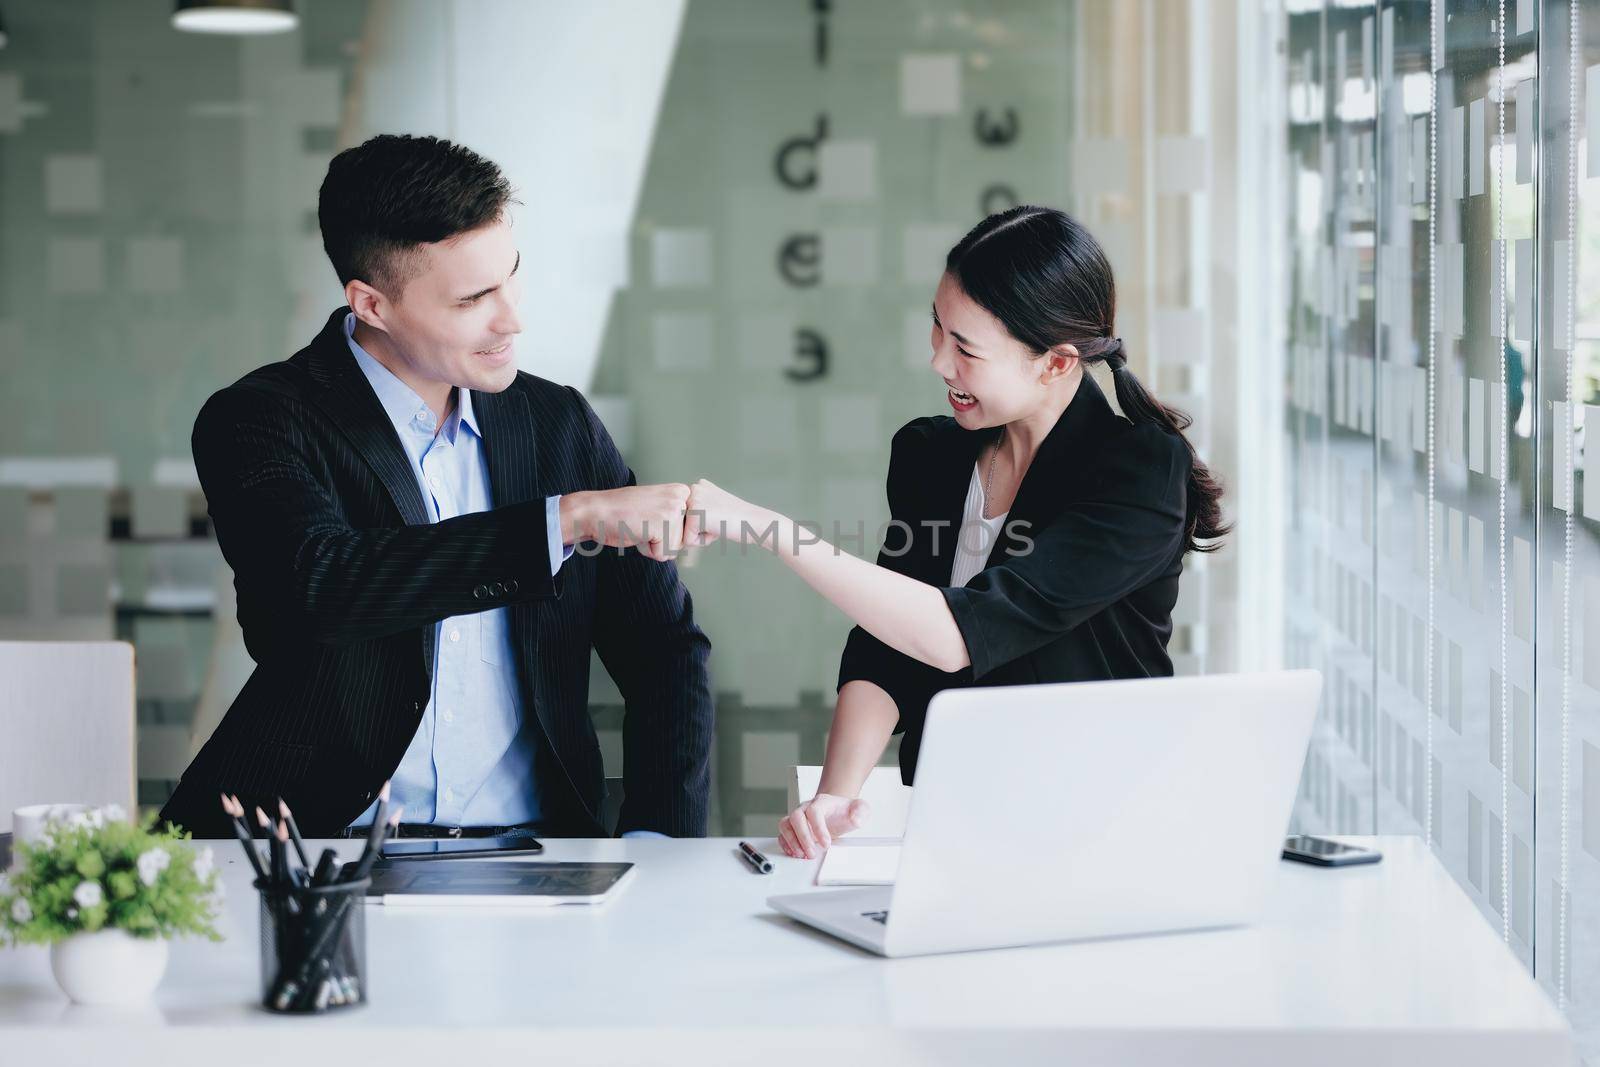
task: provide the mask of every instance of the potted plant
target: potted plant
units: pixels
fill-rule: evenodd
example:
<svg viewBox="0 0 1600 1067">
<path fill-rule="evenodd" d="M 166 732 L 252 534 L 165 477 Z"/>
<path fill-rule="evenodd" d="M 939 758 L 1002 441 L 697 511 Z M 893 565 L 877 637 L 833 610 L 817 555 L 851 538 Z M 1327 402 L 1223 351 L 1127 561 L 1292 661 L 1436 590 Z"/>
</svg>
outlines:
<svg viewBox="0 0 1600 1067">
<path fill-rule="evenodd" d="M 132 1004 L 147 999 L 161 980 L 167 961 L 167 939 L 187 933 L 222 940 L 214 926 L 222 890 L 210 849 L 196 851 L 183 844 L 190 835 L 173 827 L 157 831 L 153 812 L 138 823 L 129 822 L 121 808 L 113 805 L 52 823 L 40 840 L 19 845 L 9 877 L 0 875 L 0 940 L 18 944 L 49 944 L 54 977 L 68 997 L 80 1004 Z"/>
</svg>

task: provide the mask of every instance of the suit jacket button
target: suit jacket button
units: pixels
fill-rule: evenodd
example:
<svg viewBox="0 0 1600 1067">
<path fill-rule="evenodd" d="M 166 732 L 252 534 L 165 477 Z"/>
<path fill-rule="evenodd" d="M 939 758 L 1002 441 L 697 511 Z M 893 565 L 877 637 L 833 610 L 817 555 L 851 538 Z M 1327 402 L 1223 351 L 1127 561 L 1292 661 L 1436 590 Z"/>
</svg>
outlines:
<svg viewBox="0 0 1600 1067">
<path fill-rule="evenodd" d="M 490 587 L 491 595 L 498 597 L 504 595 L 506 590 L 503 584 L 499 582 L 495 582 Z"/>
<path fill-rule="evenodd" d="M 507 593 L 513 595 L 517 593 L 519 587 L 517 582 L 514 578 L 505 582 L 505 588 Z"/>
<path fill-rule="evenodd" d="M 483 585 L 479 585 L 473 589 L 472 596 L 476 599 L 483 599 L 489 595 L 489 590 L 487 586 Z"/>
</svg>

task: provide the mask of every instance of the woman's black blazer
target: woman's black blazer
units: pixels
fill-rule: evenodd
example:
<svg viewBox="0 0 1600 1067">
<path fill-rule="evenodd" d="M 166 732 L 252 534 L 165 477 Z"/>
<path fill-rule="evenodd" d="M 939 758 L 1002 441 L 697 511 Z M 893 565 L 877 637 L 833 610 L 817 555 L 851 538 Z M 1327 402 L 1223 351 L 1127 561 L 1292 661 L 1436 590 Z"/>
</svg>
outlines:
<svg viewBox="0 0 1600 1067">
<path fill-rule="evenodd" d="M 976 458 L 998 430 L 966 431 L 950 417 L 922 417 L 904 426 L 893 438 L 887 485 L 892 520 L 878 564 L 941 588 L 968 649 L 970 666 L 954 673 L 941 672 L 885 645 L 858 626 L 852 630 L 843 654 L 838 685 L 862 678 L 880 685 L 899 706 L 902 780 L 912 783 L 928 703 L 935 692 L 948 688 L 1098 680 L 1172 675 L 1167 649 L 1186 539 L 1187 485 L 1192 463 L 1185 441 L 1152 423 L 1133 425 L 1113 411 L 1092 379 L 1087 376 L 1042 444 L 1017 493 L 1005 526 L 983 570 L 964 587 L 950 587 L 955 543 Z"/>
</svg>

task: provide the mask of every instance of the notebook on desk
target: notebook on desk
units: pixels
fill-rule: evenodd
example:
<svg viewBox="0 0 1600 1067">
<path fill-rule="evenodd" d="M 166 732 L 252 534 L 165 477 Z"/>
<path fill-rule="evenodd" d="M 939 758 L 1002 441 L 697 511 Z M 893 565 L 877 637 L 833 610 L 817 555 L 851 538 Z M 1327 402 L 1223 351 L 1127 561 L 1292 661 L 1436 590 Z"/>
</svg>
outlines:
<svg viewBox="0 0 1600 1067">
<path fill-rule="evenodd" d="M 893 885 L 900 861 L 901 838 L 844 838 L 836 839 L 826 851 L 817 872 L 815 884 L 819 886 L 880 886 Z"/>
<path fill-rule="evenodd" d="M 367 892 L 366 903 L 399 906 L 518 906 L 599 905 L 613 898 L 631 879 L 634 864 L 625 862 L 526 862 L 467 860 L 431 860 L 427 862 L 376 863 L 371 870 L 372 883 Z"/>
</svg>

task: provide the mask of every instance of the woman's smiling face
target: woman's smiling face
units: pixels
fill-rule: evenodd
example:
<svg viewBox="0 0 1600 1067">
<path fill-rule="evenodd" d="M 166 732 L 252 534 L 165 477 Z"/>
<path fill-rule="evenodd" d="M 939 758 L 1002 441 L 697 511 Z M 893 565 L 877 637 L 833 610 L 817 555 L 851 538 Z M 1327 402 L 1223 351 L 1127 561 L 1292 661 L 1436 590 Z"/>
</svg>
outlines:
<svg viewBox="0 0 1600 1067">
<path fill-rule="evenodd" d="M 1047 362 L 1010 335 L 1001 322 L 967 295 L 951 274 L 943 274 L 934 297 L 931 335 L 932 367 L 949 388 L 947 399 L 960 426 L 970 430 L 1007 424 L 1033 414 L 1047 401 Z"/>
</svg>

